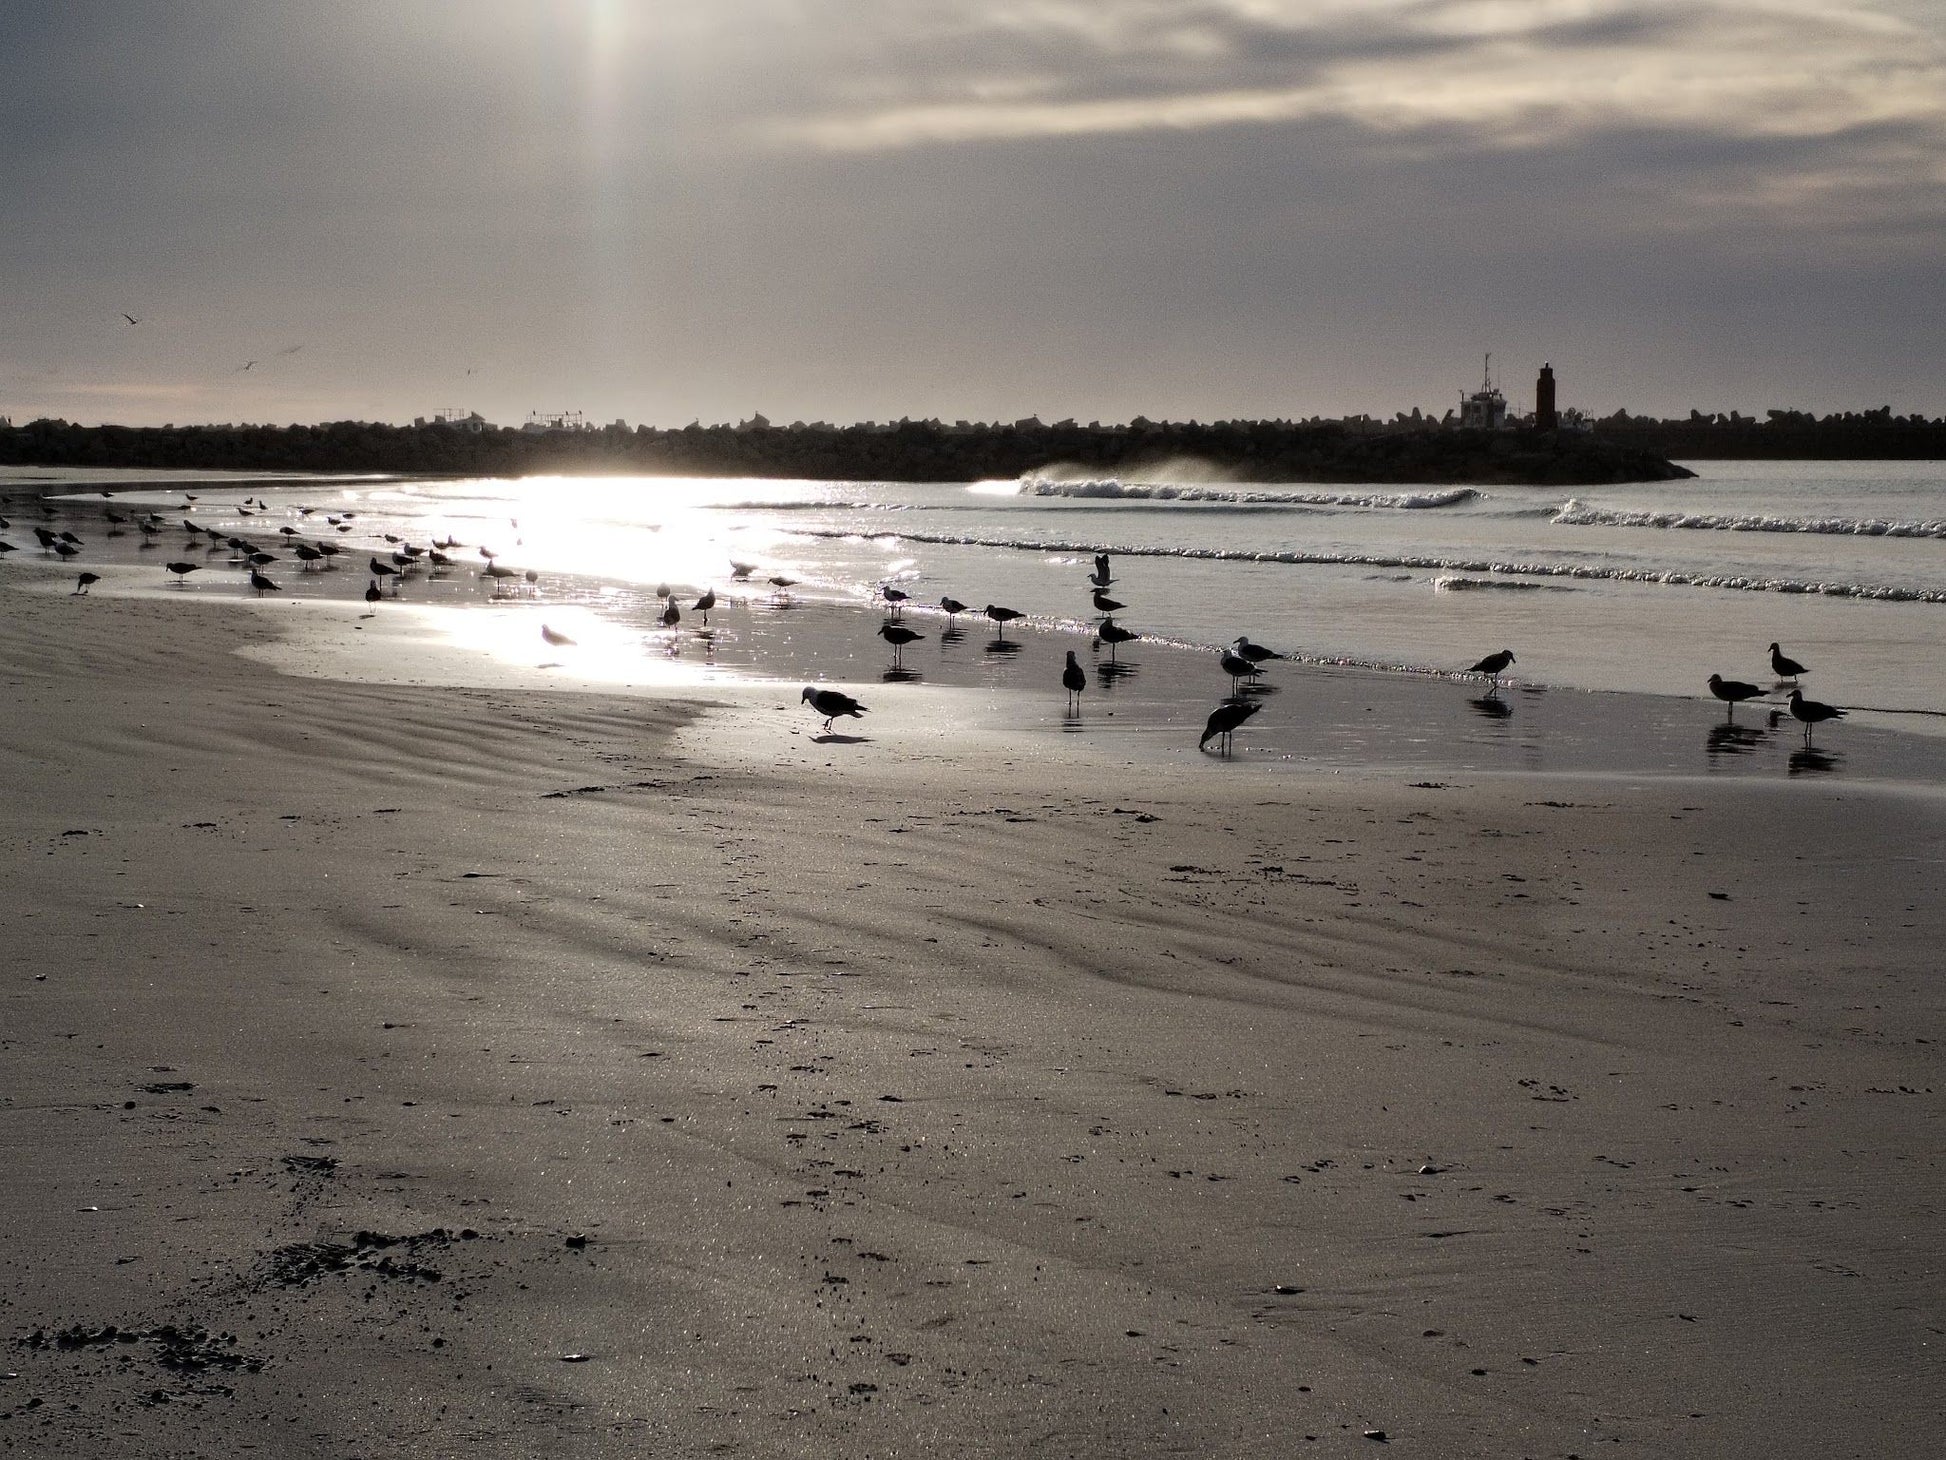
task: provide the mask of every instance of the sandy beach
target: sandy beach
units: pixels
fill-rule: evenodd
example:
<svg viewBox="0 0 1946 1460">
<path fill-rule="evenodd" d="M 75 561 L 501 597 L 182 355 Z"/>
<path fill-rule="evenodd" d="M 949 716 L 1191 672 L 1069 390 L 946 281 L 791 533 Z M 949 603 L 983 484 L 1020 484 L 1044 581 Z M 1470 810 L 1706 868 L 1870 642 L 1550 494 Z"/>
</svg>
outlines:
<svg viewBox="0 0 1946 1460">
<path fill-rule="evenodd" d="M 1434 1456 L 1929 1455 L 1945 1398 L 1940 1141 L 1946 804 L 1936 783 L 1587 772 L 1424 774 L 1373 754 L 1275 766 L 1091 753 L 1071 737 L 957 733 L 942 713 L 911 734 L 883 711 L 827 741 L 791 686 L 732 684 L 629 694 L 557 687 L 415 641 L 373 652 L 391 671 L 340 676 L 362 623 L 352 605 L 254 606 L 167 595 L 71 597 L 57 568 L 12 563 L 0 588 L 0 794 L 5 796 L 5 976 L 0 978 L 1 1451 L 25 1456 L 1268 1455 L 1397 1452 Z M 1290 675 L 1285 711 L 1346 717 L 1344 680 Z"/>
</svg>

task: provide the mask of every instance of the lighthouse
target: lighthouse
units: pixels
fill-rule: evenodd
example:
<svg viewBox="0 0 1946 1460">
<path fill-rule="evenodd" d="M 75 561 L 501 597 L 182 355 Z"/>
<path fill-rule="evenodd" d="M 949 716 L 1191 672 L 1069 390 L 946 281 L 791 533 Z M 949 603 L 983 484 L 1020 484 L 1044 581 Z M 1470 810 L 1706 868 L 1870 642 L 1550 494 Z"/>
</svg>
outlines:
<svg viewBox="0 0 1946 1460">
<path fill-rule="evenodd" d="M 1555 385 L 1551 364 L 1543 363 L 1536 383 L 1534 423 L 1538 430 L 1553 430 L 1559 427 L 1559 418 L 1556 406 Z"/>
</svg>

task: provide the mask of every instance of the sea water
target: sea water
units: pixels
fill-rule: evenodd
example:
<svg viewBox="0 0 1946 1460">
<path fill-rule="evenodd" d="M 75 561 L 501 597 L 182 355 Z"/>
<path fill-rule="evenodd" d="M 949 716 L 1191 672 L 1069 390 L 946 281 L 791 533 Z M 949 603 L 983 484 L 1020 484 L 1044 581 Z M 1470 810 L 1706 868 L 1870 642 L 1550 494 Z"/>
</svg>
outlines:
<svg viewBox="0 0 1946 1460">
<path fill-rule="evenodd" d="M 1089 635 L 1097 621 L 1088 579 L 1097 553 L 1109 554 L 1116 621 L 1151 638 L 1214 650 L 1242 634 L 1301 660 L 1417 674 L 1456 672 L 1500 647 L 1516 652 L 1511 678 L 1528 685 L 1697 697 L 1711 672 L 1770 686 L 1769 643 L 1809 666 L 1806 691 L 1903 729 L 1946 734 L 1946 463 L 1698 462 L 1693 480 L 1603 487 L 1379 487 L 1047 476 L 1007 482 L 929 484 L 585 476 L 401 481 L 6 469 L 0 484 L 62 493 L 78 504 L 107 486 L 121 501 L 263 541 L 289 525 L 311 538 L 334 536 L 325 518 L 349 513 L 345 560 L 361 566 L 387 534 L 410 543 L 457 539 L 456 556 L 477 569 L 480 546 L 547 579 L 550 594 L 623 631 L 653 629 L 657 588 L 767 598 L 772 576 L 792 578 L 791 600 L 864 603 L 890 583 L 924 606 L 950 594 L 975 608 L 1006 604 L 1046 631 Z M 465 573 L 439 592 L 455 600 L 479 594 L 480 583 Z"/>
</svg>

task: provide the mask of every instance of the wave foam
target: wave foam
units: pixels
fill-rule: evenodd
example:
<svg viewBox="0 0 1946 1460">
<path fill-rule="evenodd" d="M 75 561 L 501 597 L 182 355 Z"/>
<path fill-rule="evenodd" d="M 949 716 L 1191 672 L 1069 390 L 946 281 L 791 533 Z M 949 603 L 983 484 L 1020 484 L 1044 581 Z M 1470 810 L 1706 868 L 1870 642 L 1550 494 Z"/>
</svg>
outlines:
<svg viewBox="0 0 1946 1460">
<path fill-rule="evenodd" d="M 1572 498 L 1551 517 L 1556 526 L 1613 526 L 1637 528 L 1929 538 L 1946 538 L 1946 520 L 1919 520 L 1831 518 L 1793 518 L 1759 514 L 1735 515 L 1595 508 Z"/>
<path fill-rule="evenodd" d="M 1412 510 L 1447 507 L 1473 500 L 1484 494 L 1469 486 L 1418 492 L 1388 493 L 1366 492 L 1294 492 L 1249 490 L 1166 483 L 1131 482 L 1114 479 L 1069 481 L 1027 477 L 1023 482 L 1023 489 L 1035 496 L 1127 500 L 1157 500 L 1252 505 L 1338 506 Z"/>
</svg>

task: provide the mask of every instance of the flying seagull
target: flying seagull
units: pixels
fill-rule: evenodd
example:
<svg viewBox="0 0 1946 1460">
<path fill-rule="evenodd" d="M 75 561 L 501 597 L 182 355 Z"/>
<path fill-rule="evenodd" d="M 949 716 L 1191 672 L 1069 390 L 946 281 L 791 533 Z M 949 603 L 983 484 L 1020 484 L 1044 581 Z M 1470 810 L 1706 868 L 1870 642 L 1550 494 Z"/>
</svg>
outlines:
<svg viewBox="0 0 1946 1460">
<path fill-rule="evenodd" d="M 126 320 L 129 326 L 134 326 L 139 325 L 142 321 L 136 317 L 123 311 L 121 316 Z"/>
<path fill-rule="evenodd" d="M 812 686 L 805 686 L 800 699 L 810 704 L 815 712 L 825 717 L 824 733 L 831 734 L 834 720 L 843 716 L 858 718 L 867 712 L 867 708 L 850 696 L 834 689 L 822 689 Z"/>
<path fill-rule="evenodd" d="M 543 623 L 540 628 L 541 637 L 548 645 L 556 647 L 575 645 L 576 641 L 568 635 L 553 629 L 548 625 Z"/>
<path fill-rule="evenodd" d="M 1227 756 L 1232 751 L 1234 731 L 1253 716 L 1261 707 L 1259 702 L 1229 699 L 1220 703 L 1209 716 L 1198 746 L 1201 751 L 1212 738 L 1218 738 L 1221 752 Z"/>
</svg>

